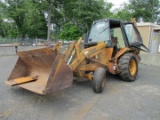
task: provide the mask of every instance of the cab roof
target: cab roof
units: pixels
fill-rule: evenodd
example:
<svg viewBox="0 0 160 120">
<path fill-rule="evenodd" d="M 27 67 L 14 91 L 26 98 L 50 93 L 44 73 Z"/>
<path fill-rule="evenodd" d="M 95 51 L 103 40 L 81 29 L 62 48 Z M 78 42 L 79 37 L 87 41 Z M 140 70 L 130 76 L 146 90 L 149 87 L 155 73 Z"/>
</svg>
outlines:
<svg viewBox="0 0 160 120">
<path fill-rule="evenodd" d="M 97 20 L 93 22 L 93 24 L 97 22 L 104 21 L 108 22 L 107 21 L 114 23 L 134 23 L 132 22 L 128 22 L 119 20 L 115 18 L 105 18 L 103 19 Z"/>
</svg>

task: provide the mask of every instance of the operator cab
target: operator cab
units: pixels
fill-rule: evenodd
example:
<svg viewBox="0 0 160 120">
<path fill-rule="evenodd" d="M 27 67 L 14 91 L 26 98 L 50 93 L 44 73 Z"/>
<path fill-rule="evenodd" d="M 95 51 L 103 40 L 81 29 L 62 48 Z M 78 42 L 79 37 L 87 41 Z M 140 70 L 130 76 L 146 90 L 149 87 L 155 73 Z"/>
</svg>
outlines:
<svg viewBox="0 0 160 120">
<path fill-rule="evenodd" d="M 96 42 L 105 42 L 107 48 L 111 47 L 114 49 L 115 53 L 122 48 L 127 47 L 132 47 L 139 48 L 139 49 L 144 51 L 148 51 L 148 49 L 143 45 L 142 38 L 137 29 L 132 22 L 123 22 L 119 20 L 110 18 L 105 19 L 99 20 L 98 20 L 94 22 L 93 23 L 88 36 L 88 40 L 87 47 L 94 46 L 98 43 Z"/>
</svg>

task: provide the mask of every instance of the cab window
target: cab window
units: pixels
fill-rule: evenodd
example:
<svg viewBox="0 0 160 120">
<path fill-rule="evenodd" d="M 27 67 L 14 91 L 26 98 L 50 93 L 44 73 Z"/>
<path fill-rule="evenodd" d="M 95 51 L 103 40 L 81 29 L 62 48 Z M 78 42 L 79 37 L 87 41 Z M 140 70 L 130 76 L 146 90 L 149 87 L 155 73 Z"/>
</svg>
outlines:
<svg viewBox="0 0 160 120">
<path fill-rule="evenodd" d="M 129 44 L 131 45 L 137 43 L 141 43 L 141 41 L 140 37 L 138 33 L 135 29 L 133 25 L 134 24 L 127 24 L 125 25 L 124 26 L 125 31 Z"/>
</svg>

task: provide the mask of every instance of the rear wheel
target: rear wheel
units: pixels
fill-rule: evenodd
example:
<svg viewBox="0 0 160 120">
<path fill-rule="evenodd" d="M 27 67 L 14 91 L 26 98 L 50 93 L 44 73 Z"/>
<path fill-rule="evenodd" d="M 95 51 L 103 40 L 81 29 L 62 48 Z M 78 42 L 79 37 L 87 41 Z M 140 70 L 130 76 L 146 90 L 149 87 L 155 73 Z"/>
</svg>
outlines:
<svg viewBox="0 0 160 120">
<path fill-rule="evenodd" d="M 136 78 L 138 71 L 138 65 L 136 57 L 133 53 L 127 53 L 125 54 L 119 59 L 119 63 L 118 63 L 120 71 L 120 74 L 119 74 L 122 80 L 131 82 L 136 80 Z"/>
<path fill-rule="evenodd" d="M 94 73 L 93 82 L 92 80 L 93 84 L 92 82 L 93 90 L 95 93 L 102 93 L 103 90 L 105 86 L 106 80 L 106 70 L 103 68 L 97 68 Z"/>
</svg>

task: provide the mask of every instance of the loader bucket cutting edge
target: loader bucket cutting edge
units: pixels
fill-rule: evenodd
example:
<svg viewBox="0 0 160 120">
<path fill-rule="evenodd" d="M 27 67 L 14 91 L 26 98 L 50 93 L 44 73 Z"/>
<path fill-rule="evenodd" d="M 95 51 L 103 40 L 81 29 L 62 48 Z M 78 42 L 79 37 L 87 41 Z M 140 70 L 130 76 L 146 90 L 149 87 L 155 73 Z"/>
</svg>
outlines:
<svg viewBox="0 0 160 120">
<path fill-rule="evenodd" d="M 8 83 L 8 85 L 10 85 L 14 82 L 13 81 L 18 79 L 20 84 L 17 84 L 17 86 L 19 86 L 30 91 L 40 94 L 44 95 L 49 93 L 52 92 L 56 92 L 60 90 L 62 90 L 71 86 L 73 81 L 73 74 L 71 70 L 68 65 L 64 62 L 64 55 L 63 55 L 52 50 L 48 48 L 40 48 L 42 49 L 38 49 L 27 51 L 19 52 L 18 55 L 19 57 L 15 66 L 11 73 L 11 74 L 6 83 Z M 28 79 L 37 76 L 37 79 L 33 81 L 32 79 Z M 23 77 L 23 81 L 19 81 L 22 79 Z M 26 82 L 27 80 L 29 81 L 27 82 Z M 25 82 L 23 83 L 24 80 Z"/>
</svg>

